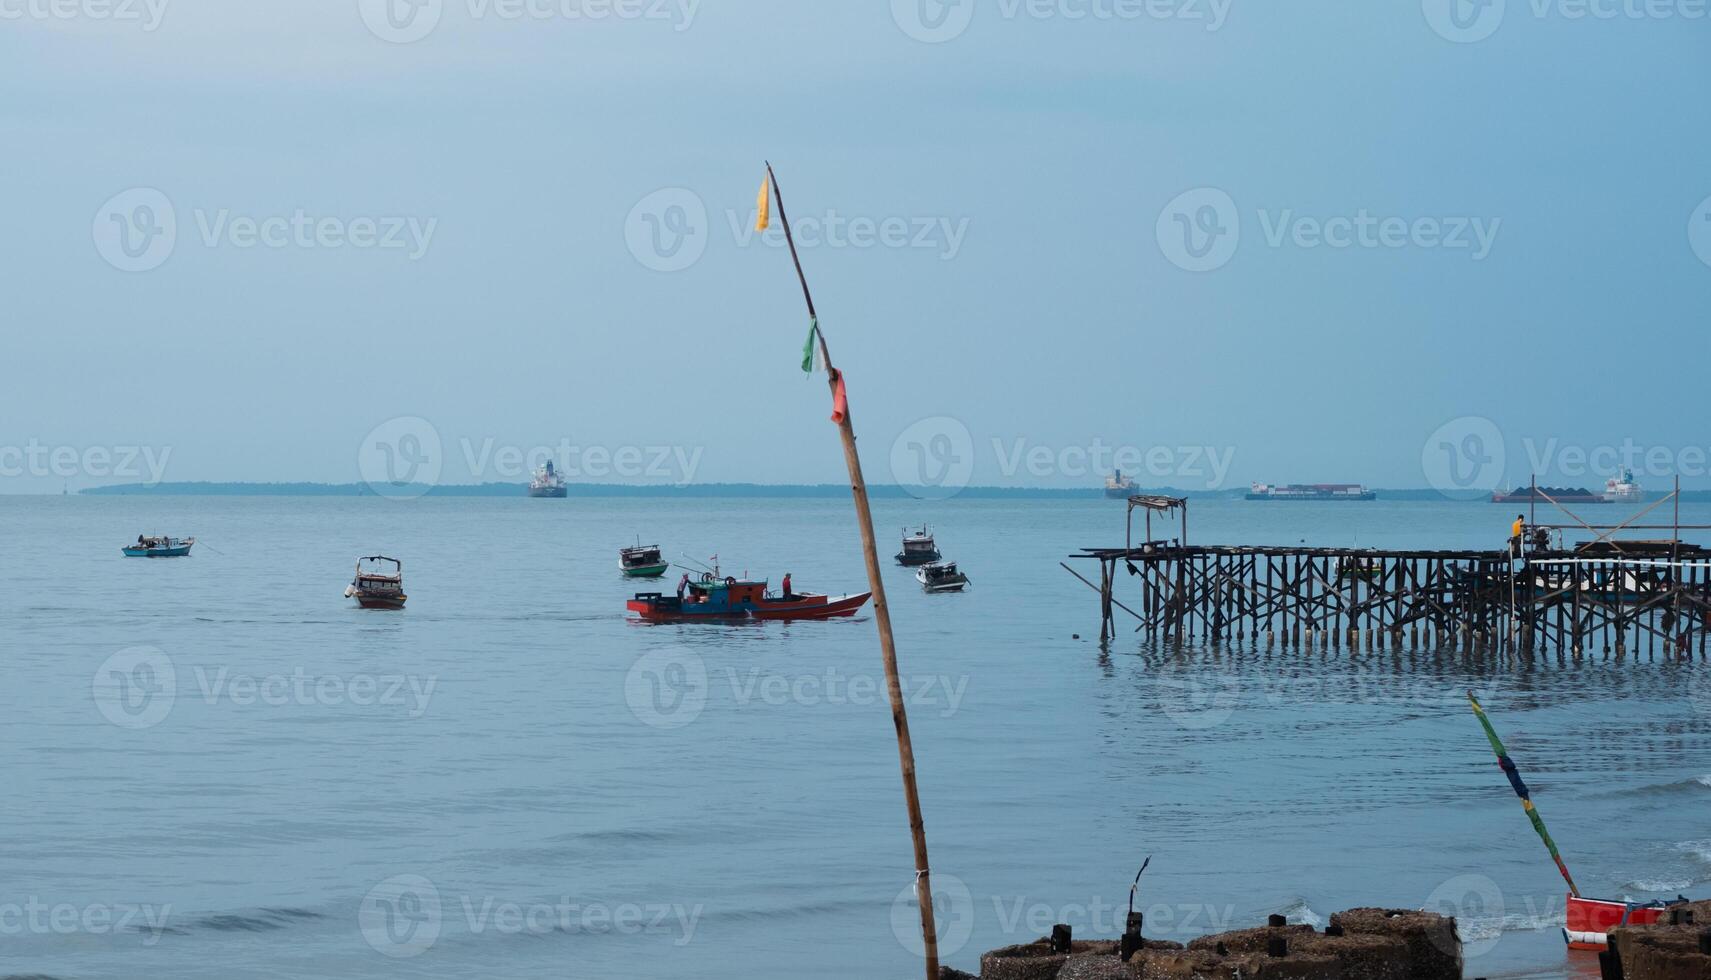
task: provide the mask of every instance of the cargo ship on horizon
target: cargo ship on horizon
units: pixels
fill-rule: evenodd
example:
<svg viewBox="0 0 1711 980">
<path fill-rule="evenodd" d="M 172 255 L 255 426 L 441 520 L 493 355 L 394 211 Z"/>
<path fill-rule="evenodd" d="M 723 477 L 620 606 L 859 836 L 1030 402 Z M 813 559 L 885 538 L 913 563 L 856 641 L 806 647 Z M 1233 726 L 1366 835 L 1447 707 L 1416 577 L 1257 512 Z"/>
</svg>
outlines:
<svg viewBox="0 0 1711 980">
<path fill-rule="evenodd" d="M 1254 483 L 1244 498 L 1249 500 L 1322 501 L 1370 501 L 1378 499 L 1376 493 L 1359 484 L 1324 484 L 1302 485 L 1294 484 L 1281 486 L 1262 483 Z"/>
<path fill-rule="evenodd" d="M 1507 492 L 1500 490 L 1494 491 L 1491 498 L 1493 503 L 1520 503 L 1605 504 L 1614 502 L 1605 495 L 1582 487 L 1571 488 L 1563 487 L 1540 487 L 1522 486 Z"/>
</svg>

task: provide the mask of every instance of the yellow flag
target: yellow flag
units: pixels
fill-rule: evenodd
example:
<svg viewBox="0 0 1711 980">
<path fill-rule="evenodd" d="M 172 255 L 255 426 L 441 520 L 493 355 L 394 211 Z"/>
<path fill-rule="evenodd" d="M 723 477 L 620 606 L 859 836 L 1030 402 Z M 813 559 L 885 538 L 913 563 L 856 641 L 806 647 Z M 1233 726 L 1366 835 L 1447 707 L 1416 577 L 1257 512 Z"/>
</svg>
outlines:
<svg viewBox="0 0 1711 980">
<path fill-rule="evenodd" d="M 755 231 L 763 232 L 768 229 L 770 222 L 770 174 L 763 180 L 763 184 L 760 189 L 757 201 L 757 214 Z"/>
</svg>

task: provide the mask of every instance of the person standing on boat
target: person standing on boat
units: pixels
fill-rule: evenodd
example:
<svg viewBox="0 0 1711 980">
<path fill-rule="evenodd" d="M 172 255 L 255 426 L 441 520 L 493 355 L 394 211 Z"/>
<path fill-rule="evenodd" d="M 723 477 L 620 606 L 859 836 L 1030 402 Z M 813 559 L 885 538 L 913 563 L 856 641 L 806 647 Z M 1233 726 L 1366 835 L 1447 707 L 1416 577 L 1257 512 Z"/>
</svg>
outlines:
<svg viewBox="0 0 1711 980">
<path fill-rule="evenodd" d="M 791 577 L 790 573 L 786 572 L 781 581 L 782 598 L 786 600 L 793 599 Z"/>
<path fill-rule="evenodd" d="M 680 603 L 683 599 L 689 583 L 689 576 L 686 571 L 681 578 L 676 590 L 676 595 Z"/>
</svg>

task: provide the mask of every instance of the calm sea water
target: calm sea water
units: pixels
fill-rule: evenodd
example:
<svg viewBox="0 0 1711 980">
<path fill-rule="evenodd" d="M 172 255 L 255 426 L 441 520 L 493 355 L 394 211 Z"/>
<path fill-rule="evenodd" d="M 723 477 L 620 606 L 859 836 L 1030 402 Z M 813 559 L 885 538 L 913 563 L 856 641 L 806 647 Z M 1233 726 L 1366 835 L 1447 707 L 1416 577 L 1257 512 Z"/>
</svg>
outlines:
<svg viewBox="0 0 1711 980">
<path fill-rule="evenodd" d="M 0 727 L 6 746 L 0 837 L 0 974 L 64 977 L 915 977 L 910 847 L 872 620 L 749 626 L 646 626 L 626 619 L 615 551 L 638 537 L 773 581 L 789 570 L 798 588 L 838 592 L 864 587 L 847 500 L 703 500 L 0 498 L 10 560 L 0 565 Z M 1100 650 L 1095 596 L 1056 565 L 1075 548 L 1121 541 L 1122 505 L 1090 501 L 879 502 L 882 533 L 925 519 L 975 582 L 967 595 L 925 597 L 903 568 L 888 571 L 949 963 L 974 969 L 980 950 L 1032 938 L 1062 920 L 1084 935 L 1113 934 L 1136 867 L 1152 854 L 1140 894 L 1151 936 L 1181 939 L 1282 912 L 1307 922 L 1362 903 L 1443 908 L 1462 914 L 1471 976 L 1596 974 L 1561 949 L 1562 885 L 1496 766 L 1462 695 L 1479 690 L 1585 893 L 1602 895 L 1711 894 L 1711 677 L 1706 664 L 1614 659 L 1160 648 L 1131 633 Z M 1476 504 L 1261 504 L 1195 503 L 1190 534 L 1198 541 L 1498 547 L 1510 509 Z M 405 559 L 407 612 L 360 612 L 341 596 L 355 556 L 378 551 Z M 190 560 L 126 560 L 117 550 L 140 532 L 198 535 Z"/>
</svg>

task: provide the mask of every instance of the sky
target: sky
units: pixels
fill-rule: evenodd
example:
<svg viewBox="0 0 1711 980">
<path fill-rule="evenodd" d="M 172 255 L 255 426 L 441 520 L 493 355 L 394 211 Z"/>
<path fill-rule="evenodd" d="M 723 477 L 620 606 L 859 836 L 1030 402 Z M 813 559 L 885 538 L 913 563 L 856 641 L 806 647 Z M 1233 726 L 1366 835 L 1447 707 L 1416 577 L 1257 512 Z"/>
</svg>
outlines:
<svg viewBox="0 0 1711 980">
<path fill-rule="evenodd" d="M 799 371 L 808 317 L 778 230 L 751 232 L 764 160 L 775 164 L 834 361 L 844 371 L 870 483 L 1096 486 L 1119 465 L 1144 485 L 1205 489 L 1265 482 L 1348 482 L 1475 492 L 1506 482 L 1599 485 L 1625 462 L 1649 489 L 1711 486 L 1711 434 L 1702 392 L 1711 291 L 1711 12 L 1703 0 L 1407 0 L 1387 3 L 1125 0 L 0 0 L 5 383 L 0 389 L 0 494 L 149 481 L 519 480 L 548 456 L 575 481 L 843 483 L 842 459 L 824 378 Z"/>
</svg>

